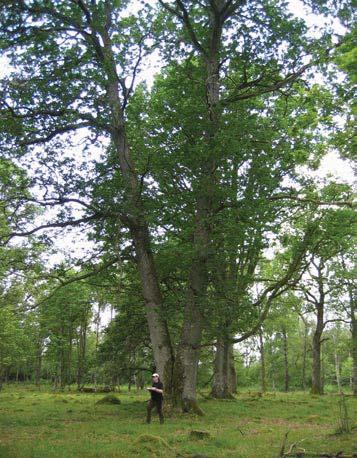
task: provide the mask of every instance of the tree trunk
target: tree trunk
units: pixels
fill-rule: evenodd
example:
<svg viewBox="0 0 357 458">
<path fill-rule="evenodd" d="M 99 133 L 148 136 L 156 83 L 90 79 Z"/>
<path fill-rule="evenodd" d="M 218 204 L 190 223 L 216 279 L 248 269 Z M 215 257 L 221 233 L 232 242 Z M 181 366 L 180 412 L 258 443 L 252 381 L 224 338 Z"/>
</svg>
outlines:
<svg viewBox="0 0 357 458">
<path fill-rule="evenodd" d="M 306 370 L 307 350 L 307 346 L 308 328 L 307 324 L 304 320 L 304 327 L 303 346 L 303 352 L 302 371 L 302 376 L 301 385 L 303 390 L 305 391 L 306 389 Z"/>
<path fill-rule="evenodd" d="M 353 362 L 352 375 L 352 391 L 354 396 L 357 396 L 357 323 L 356 308 L 355 289 L 353 289 L 353 285 L 349 282 L 348 283 L 349 302 L 350 308 L 351 323 L 350 325 L 352 342 L 351 342 L 352 364 Z"/>
<path fill-rule="evenodd" d="M 324 319 L 325 294 L 324 285 L 324 262 L 321 258 L 318 264 L 312 262 L 317 271 L 317 276 L 315 277 L 318 285 L 318 297 L 314 296 L 310 291 L 305 296 L 310 298 L 310 303 L 314 304 L 316 316 L 316 326 L 313 337 L 312 348 L 312 355 L 313 359 L 312 366 L 312 379 L 311 394 L 323 394 L 324 390 L 323 386 L 321 352 L 321 344 L 322 336 L 325 324 Z"/>
<path fill-rule="evenodd" d="M 72 343 L 73 337 L 73 326 L 71 322 L 70 326 L 68 340 L 68 353 L 67 372 L 66 376 L 67 382 L 69 389 L 72 381 L 72 353 L 73 341 Z"/>
<path fill-rule="evenodd" d="M 149 230 L 141 200 L 139 181 L 131 156 L 125 132 L 124 115 L 122 111 L 118 85 L 118 78 L 116 72 L 115 65 L 110 59 L 109 64 L 112 71 L 108 76 L 110 80 L 107 91 L 112 114 L 112 139 L 116 149 L 122 174 L 126 189 L 127 208 L 123 220 L 129 228 L 132 239 L 134 243 L 138 268 L 146 310 L 146 314 L 156 367 L 165 385 L 165 390 L 170 393 L 172 382 L 172 376 L 173 354 L 167 325 L 163 317 L 163 302 L 152 251 Z M 106 42 L 107 49 L 112 57 L 110 43 Z"/>
<path fill-rule="evenodd" d="M 212 226 L 211 217 L 214 204 L 216 184 L 215 179 L 217 149 L 216 136 L 219 129 L 219 122 L 221 111 L 219 107 L 220 94 L 219 75 L 219 51 L 221 44 L 221 36 L 223 23 L 222 18 L 218 18 L 212 11 L 209 27 L 211 34 L 209 47 L 204 54 L 205 69 L 206 73 L 205 78 L 207 109 L 205 114 L 207 123 L 203 136 L 205 140 L 204 145 L 207 154 L 198 171 L 200 177 L 198 181 L 196 203 L 195 226 L 193 237 L 193 243 L 194 255 L 190 273 L 187 298 L 182 335 L 176 364 L 183 373 L 182 398 L 184 411 L 193 410 L 197 413 L 202 413 L 197 404 L 196 397 L 196 387 L 199 356 L 199 348 L 203 325 L 203 315 L 205 310 L 208 281 L 208 272 L 207 261 L 214 255 L 211 251 L 211 238 Z"/>
<path fill-rule="evenodd" d="M 357 319 L 355 315 L 354 311 L 351 306 L 351 313 L 352 317 L 351 322 L 352 346 L 352 359 L 353 363 L 352 376 L 352 387 L 353 395 L 357 397 Z"/>
<path fill-rule="evenodd" d="M 338 392 L 341 393 L 341 387 L 340 368 L 340 364 L 338 352 L 337 347 L 338 349 L 338 342 L 336 334 L 334 332 L 333 336 L 334 350 L 335 373 L 336 377 L 336 381 L 338 389 Z"/>
<path fill-rule="evenodd" d="M 132 226 L 131 231 L 133 237 L 142 287 L 146 308 L 146 315 L 149 329 L 150 337 L 153 349 L 156 367 L 156 372 L 158 372 L 164 384 L 166 393 L 170 393 L 172 390 L 173 365 L 174 357 L 167 324 L 163 317 L 163 302 L 153 256 L 150 246 L 150 241 L 148 229 L 144 227 L 139 228 Z"/>
<path fill-rule="evenodd" d="M 228 344 L 223 337 L 219 337 L 217 341 L 215 357 L 214 366 L 214 372 L 213 385 L 211 393 L 211 396 L 215 398 L 222 399 L 229 398 L 230 396 L 228 384 Z"/>
<path fill-rule="evenodd" d="M 229 338 L 224 338 L 220 337 L 217 341 L 214 366 L 213 388 L 212 386 L 211 396 L 218 399 L 229 399 L 233 398 L 233 393 L 236 393 L 237 380 L 234 362 L 233 345 L 229 340 Z"/>
<path fill-rule="evenodd" d="M 311 394 L 323 394 L 323 388 L 321 372 L 321 339 L 324 325 L 323 320 L 323 304 L 319 304 L 317 311 L 317 323 L 315 331 L 313 336 L 312 349 L 312 355 L 313 359 L 312 368 L 312 381 Z"/>
<path fill-rule="evenodd" d="M 98 357 L 99 337 L 99 333 L 101 317 L 100 316 L 101 308 L 101 304 L 99 301 L 98 306 L 98 310 L 95 317 L 95 331 L 96 335 L 95 346 L 95 360 L 97 364 L 98 362 Z M 95 390 L 97 387 L 97 381 L 98 383 L 97 376 L 97 371 L 95 371 L 94 376 L 94 382 Z"/>
<path fill-rule="evenodd" d="M 60 332 L 61 332 L 61 341 L 60 339 L 61 344 L 60 353 L 60 386 L 62 390 L 65 387 L 66 383 L 66 357 L 64 345 L 64 329 L 62 325 Z"/>
<path fill-rule="evenodd" d="M 235 365 L 234 352 L 234 348 L 233 344 L 229 344 L 228 355 L 228 388 L 230 393 L 234 395 L 235 394 L 237 394 L 237 374 Z"/>
<path fill-rule="evenodd" d="M 39 336 L 37 343 L 36 361 L 35 374 L 35 382 L 36 386 L 40 385 L 41 376 L 42 364 L 42 360 L 43 342 L 42 340 Z"/>
<path fill-rule="evenodd" d="M 87 333 L 88 321 L 87 312 L 82 319 L 79 332 L 79 340 L 77 368 L 77 389 L 80 390 L 83 385 L 83 380 L 85 363 L 86 349 L 86 339 Z"/>
<path fill-rule="evenodd" d="M 203 314 L 206 303 L 206 296 L 208 280 L 207 267 L 207 256 L 208 234 L 206 223 L 202 221 L 202 213 L 206 214 L 203 209 L 201 215 L 196 216 L 196 227 L 194 235 L 194 246 L 198 253 L 192 264 L 189 280 L 189 285 L 185 307 L 183 328 L 178 355 L 177 354 L 178 362 L 183 374 L 182 395 L 183 410 L 186 411 L 192 410 L 199 414 L 203 414 L 197 404 L 196 395 L 197 373 L 199 358 L 199 345 L 201 342 L 201 337 L 203 325 Z"/>
<path fill-rule="evenodd" d="M 262 330 L 260 327 L 259 336 L 259 348 L 261 363 L 261 389 L 262 393 L 266 393 L 266 371 L 265 358 L 264 343 Z"/>
<path fill-rule="evenodd" d="M 288 342 L 286 329 L 284 326 L 282 333 L 283 339 L 284 359 L 284 374 L 285 372 L 284 379 L 284 391 L 287 392 L 289 391 L 289 373 L 288 354 Z"/>
</svg>

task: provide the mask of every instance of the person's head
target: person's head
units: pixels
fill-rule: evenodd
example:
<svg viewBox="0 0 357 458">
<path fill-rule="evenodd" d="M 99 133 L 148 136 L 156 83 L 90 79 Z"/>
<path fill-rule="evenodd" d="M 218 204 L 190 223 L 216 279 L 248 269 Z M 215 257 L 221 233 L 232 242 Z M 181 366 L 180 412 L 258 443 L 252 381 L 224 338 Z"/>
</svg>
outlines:
<svg viewBox="0 0 357 458">
<path fill-rule="evenodd" d="M 159 374 L 155 373 L 153 374 L 152 375 L 152 381 L 156 383 L 160 380 Z"/>
</svg>

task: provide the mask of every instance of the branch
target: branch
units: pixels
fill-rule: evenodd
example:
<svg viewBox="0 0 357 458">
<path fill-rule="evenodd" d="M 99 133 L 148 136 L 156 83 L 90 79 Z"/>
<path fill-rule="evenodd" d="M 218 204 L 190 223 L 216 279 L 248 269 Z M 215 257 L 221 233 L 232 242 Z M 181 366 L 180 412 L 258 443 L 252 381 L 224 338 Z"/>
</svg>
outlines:
<svg viewBox="0 0 357 458">
<path fill-rule="evenodd" d="M 92 21 L 90 12 L 87 6 L 83 0 L 71 0 L 73 4 L 74 3 L 77 4 L 79 7 L 83 12 L 86 18 L 88 25 L 92 25 L 91 24 Z"/>
<path fill-rule="evenodd" d="M 62 288 L 68 285 L 85 279 L 96 275 L 100 272 L 106 269 L 114 264 L 118 261 L 118 258 L 115 258 L 111 260 L 94 269 L 93 271 L 74 277 L 69 280 L 65 282 L 63 282 L 50 293 L 47 297 L 42 300 L 31 306 L 28 310 L 31 310 L 36 308 L 44 303 L 54 296 L 57 291 Z"/>
<path fill-rule="evenodd" d="M 17 113 L 15 109 L 8 104 L 4 99 L 1 103 L 2 103 L 6 109 L 10 112 L 12 117 L 18 119 L 32 119 L 41 116 L 49 116 L 54 118 L 61 117 L 68 115 L 75 115 L 79 119 L 81 119 L 96 127 L 99 127 L 109 132 L 110 130 L 110 126 L 100 121 L 92 115 L 88 113 L 82 113 L 73 109 L 63 109 L 59 110 L 43 109 L 33 110 L 35 109 L 29 107 L 23 106 L 17 107 L 17 109 L 25 110 L 28 112 L 24 114 Z"/>
<path fill-rule="evenodd" d="M 228 0 L 222 10 L 222 17 L 223 21 L 224 21 L 230 17 L 240 6 L 243 6 L 246 2 L 246 0 L 237 0 L 239 1 Z"/>
<path fill-rule="evenodd" d="M 186 28 L 191 39 L 193 46 L 203 55 L 207 57 L 207 53 L 203 46 L 200 44 L 192 26 L 187 9 L 181 0 L 176 0 L 176 4 L 179 10 L 176 9 L 170 6 L 165 2 L 163 0 L 159 0 L 159 3 L 168 11 L 172 14 L 176 16 L 182 22 Z"/>
<path fill-rule="evenodd" d="M 132 92 L 134 85 L 137 73 L 140 63 L 142 59 L 142 51 L 143 41 L 145 37 L 146 36 L 142 36 L 139 42 L 139 54 L 136 62 L 133 69 L 131 81 L 129 88 L 126 88 L 124 82 L 123 93 L 123 99 L 122 110 L 125 110 L 129 97 Z"/>
<path fill-rule="evenodd" d="M 226 106 L 233 102 L 239 101 L 240 100 L 244 100 L 259 96 L 267 93 L 276 91 L 281 88 L 296 81 L 306 70 L 314 65 L 312 62 L 301 67 L 300 69 L 293 73 L 288 75 L 287 77 L 269 86 L 264 86 L 260 89 L 256 91 L 252 92 L 246 92 L 242 94 L 238 94 L 234 95 L 234 94 L 226 98 L 221 101 L 222 106 Z"/>
<path fill-rule="evenodd" d="M 342 322 L 346 324 L 350 324 L 350 321 L 345 320 L 341 318 L 337 318 L 335 319 L 331 319 L 324 321 L 323 325 L 325 328 L 326 324 L 333 322 Z"/>
<path fill-rule="evenodd" d="M 311 203 L 315 204 L 319 206 L 329 205 L 338 206 L 348 206 L 352 208 L 356 207 L 356 203 L 351 200 L 352 201 L 324 201 L 296 196 L 289 194 L 283 195 L 285 194 L 278 194 L 280 195 L 275 195 L 268 198 L 268 200 L 274 201 L 275 200 L 282 200 L 287 199 L 297 201 L 304 203 Z"/>
<path fill-rule="evenodd" d="M 266 288 L 257 300 L 252 305 L 252 307 L 257 307 L 266 301 L 264 308 L 257 322 L 250 331 L 244 333 L 241 337 L 229 340 L 232 343 L 238 343 L 243 341 L 255 334 L 260 328 L 266 318 L 273 300 L 298 283 L 303 275 L 305 269 L 301 269 L 299 275 L 290 284 L 290 280 L 301 264 L 310 241 L 316 229 L 314 228 L 309 228 L 306 233 L 295 256 L 291 262 L 284 276 L 272 285 Z M 218 343 L 216 342 L 213 343 L 200 345 L 193 347 L 197 348 L 215 345 Z"/>
<path fill-rule="evenodd" d="M 17 200 L 21 199 L 23 203 L 34 203 L 43 207 L 52 206 L 62 205 L 66 203 L 76 203 L 88 209 L 89 210 L 99 212 L 100 210 L 85 202 L 79 199 L 75 198 L 51 198 L 40 200 L 33 198 L 29 198 L 23 195 L 22 199 L 17 197 Z M 4 200 L 5 204 L 11 203 L 11 199 L 7 200 Z"/>
<path fill-rule="evenodd" d="M 31 235 L 41 230 L 51 228 L 62 228 L 72 226 L 78 226 L 84 223 L 87 223 L 96 219 L 99 219 L 102 215 L 97 214 L 88 217 L 82 218 L 76 220 L 61 222 L 57 222 L 41 225 L 29 231 L 23 232 L 13 232 L 4 236 L 0 236 L 0 240 L 6 239 L 5 245 L 13 238 L 16 237 L 26 237 Z"/>
<path fill-rule="evenodd" d="M 83 123 L 71 124 L 61 127 L 59 127 L 48 134 L 47 136 L 34 138 L 26 140 L 20 142 L 20 146 L 26 146 L 40 144 L 49 142 L 51 140 L 58 135 L 68 132 L 74 131 L 78 129 L 91 126 L 91 122 L 81 122 Z"/>
</svg>

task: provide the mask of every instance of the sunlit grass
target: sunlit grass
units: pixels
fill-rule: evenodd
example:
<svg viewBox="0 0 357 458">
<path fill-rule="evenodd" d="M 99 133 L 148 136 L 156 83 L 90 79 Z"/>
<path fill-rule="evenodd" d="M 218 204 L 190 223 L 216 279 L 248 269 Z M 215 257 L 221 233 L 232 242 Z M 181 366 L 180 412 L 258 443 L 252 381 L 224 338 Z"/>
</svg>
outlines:
<svg viewBox="0 0 357 458">
<path fill-rule="evenodd" d="M 338 434 L 338 396 L 331 394 L 319 397 L 303 393 L 271 393 L 260 397 L 252 393 L 242 393 L 233 401 L 202 400 L 200 404 L 205 413 L 204 417 L 167 411 L 165 425 L 160 425 L 154 413 L 151 425 L 146 425 L 145 420 L 147 394 L 123 391 L 116 396 L 122 401 L 120 405 L 97 404 L 104 394 L 82 394 L 75 391 L 54 393 L 49 389 L 6 385 L 0 395 L 0 457 L 38 458 L 115 457 L 192 457 L 199 454 L 206 457 L 278 458 L 284 434 L 288 431 L 287 448 L 293 443 L 306 450 L 305 458 L 310 454 L 336 453 L 342 450 L 348 455 L 357 454 L 357 428 L 352 429 L 352 434 Z M 357 426 L 357 400 L 349 395 L 347 402 L 351 426 Z M 189 434 L 193 430 L 204 430 L 210 434 L 206 439 L 196 439 Z"/>
</svg>

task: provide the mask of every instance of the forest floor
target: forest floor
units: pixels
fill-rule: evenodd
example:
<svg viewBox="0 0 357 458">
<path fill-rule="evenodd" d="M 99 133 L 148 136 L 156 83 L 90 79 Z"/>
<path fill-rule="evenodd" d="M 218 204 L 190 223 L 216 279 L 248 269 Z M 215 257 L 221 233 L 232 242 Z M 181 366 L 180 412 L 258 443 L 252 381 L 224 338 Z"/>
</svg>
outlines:
<svg viewBox="0 0 357 458">
<path fill-rule="evenodd" d="M 160 425 L 155 411 L 151 425 L 145 424 L 147 394 L 123 391 L 115 395 L 122 401 L 120 405 L 97 404 L 104 394 L 84 394 L 74 391 L 57 393 L 45 388 L 39 390 L 32 386 L 6 385 L 0 393 L 0 457 L 22 458 L 135 457 L 191 457 L 277 458 L 282 455 L 281 451 L 286 432 L 285 453 L 292 452 L 289 456 L 312 457 L 325 456 L 335 456 L 343 450 L 342 456 L 357 457 L 357 399 L 346 395 L 346 403 L 352 431 L 348 433 L 339 433 L 339 395 L 312 396 L 307 393 L 268 393 L 261 397 L 258 393 L 246 392 L 237 395 L 236 400 L 224 401 L 201 399 L 200 404 L 206 415 L 202 417 L 170 411 L 166 408 L 164 425 Z M 209 434 L 202 439 L 192 435 L 190 431 L 203 431 Z"/>
</svg>

